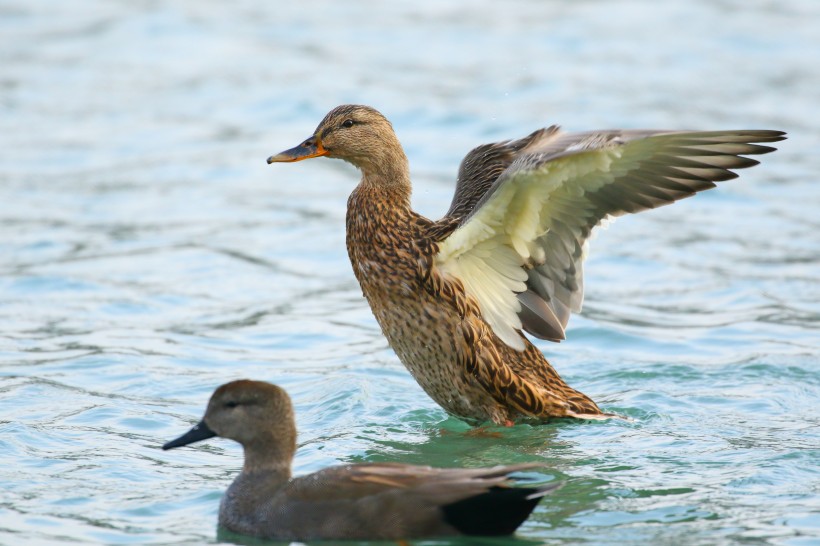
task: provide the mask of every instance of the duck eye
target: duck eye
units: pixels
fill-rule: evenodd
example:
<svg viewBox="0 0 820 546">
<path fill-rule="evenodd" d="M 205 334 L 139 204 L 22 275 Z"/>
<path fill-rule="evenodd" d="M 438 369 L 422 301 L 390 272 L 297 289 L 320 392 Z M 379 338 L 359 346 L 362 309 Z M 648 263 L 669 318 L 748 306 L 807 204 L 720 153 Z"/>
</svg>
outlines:
<svg viewBox="0 0 820 546">
<path fill-rule="evenodd" d="M 354 125 L 354 121 L 351 119 L 345 119 L 341 125 L 341 126 L 345 128 L 349 128 L 353 126 Z"/>
<path fill-rule="evenodd" d="M 229 401 L 225 403 L 224 406 L 228 408 L 234 408 L 238 406 L 239 404 L 238 402 L 234 401 Z"/>
</svg>

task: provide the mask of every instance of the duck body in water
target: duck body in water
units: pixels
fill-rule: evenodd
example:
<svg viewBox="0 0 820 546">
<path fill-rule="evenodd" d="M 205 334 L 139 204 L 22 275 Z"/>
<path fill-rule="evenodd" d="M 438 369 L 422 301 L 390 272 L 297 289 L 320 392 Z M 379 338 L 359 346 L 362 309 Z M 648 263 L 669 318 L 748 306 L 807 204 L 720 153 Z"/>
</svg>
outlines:
<svg viewBox="0 0 820 546">
<path fill-rule="evenodd" d="M 343 159 L 359 168 L 363 177 L 349 198 L 347 212 L 347 249 L 356 276 L 388 342 L 423 389 L 448 412 L 472 423 L 491 422 L 508 425 L 519 420 L 546 420 L 553 417 L 596 419 L 611 417 L 584 394 L 567 385 L 524 332 L 541 339 L 562 341 L 571 312 L 580 312 L 583 296 L 583 262 L 591 230 L 605 219 L 669 204 L 737 176 L 731 169 L 747 168 L 759 162 L 743 156 L 770 153 L 774 148 L 761 144 L 784 140 L 783 132 L 763 130 L 692 132 L 615 130 L 567 134 L 555 126 L 541 129 L 521 139 L 483 145 L 472 150 L 462 162 L 451 207 L 443 218 L 433 222 L 410 209 L 411 184 L 408 161 L 388 119 L 369 106 L 343 105 L 328 113 L 311 137 L 298 146 L 268 158 L 268 163 L 297 161 L 320 156 Z"/>
<path fill-rule="evenodd" d="M 220 504 L 219 525 L 233 532 L 263 538 L 305 541 L 324 539 L 401 539 L 465 535 L 499 536 L 513 533 L 526 519 L 544 495 L 555 489 L 555 484 L 537 487 L 511 487 L 511 473 L 541 466 L 529 463 L 476 469 L 442 468 L 391 463 L 356 464 L 330 467 L 302 477 L 291 478 L 291 465 L 296 449 L 296 429 L 291 401 L 286 392 L 276 385 L 259 381 L 239 380 L 221 386 L 212 395 L 203 419 L 187 433 L 163 446 L 164 451 L 218 436 L 238 441 L 244 448 L 244 464 L 241 472 L 227 490 Z"/>
</svg>

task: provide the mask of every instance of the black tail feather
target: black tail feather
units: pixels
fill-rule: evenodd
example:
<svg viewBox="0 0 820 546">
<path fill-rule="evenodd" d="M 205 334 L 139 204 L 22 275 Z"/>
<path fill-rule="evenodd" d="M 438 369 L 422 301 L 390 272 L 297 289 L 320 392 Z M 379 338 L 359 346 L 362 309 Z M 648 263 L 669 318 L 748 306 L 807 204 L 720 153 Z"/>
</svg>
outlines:
<svg viewBox="0 0 820 546">
<path fill-rule="evenodd" d="M 512 487 L 494 487 L 483 493 L 442 507 L 445 521 L 465 535 L 500 536 L 512 534 L 527 518 L 544 495 L 558 486 L 550 485 L 542 488 Z"/>
</svg>

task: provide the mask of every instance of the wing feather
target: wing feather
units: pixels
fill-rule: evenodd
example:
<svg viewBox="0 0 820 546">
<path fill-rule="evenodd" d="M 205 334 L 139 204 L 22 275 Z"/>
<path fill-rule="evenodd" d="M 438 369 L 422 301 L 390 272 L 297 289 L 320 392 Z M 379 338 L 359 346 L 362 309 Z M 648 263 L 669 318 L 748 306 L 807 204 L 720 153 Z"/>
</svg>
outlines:
<svg viewBox="0 0 820 546">
<path fill-rule="evenodd" d="M 776 148 L 759 144 L 784 140 L 784 133 L 776 131 L 727 131 L 703 132 L 625 131 L 567 134 L 552 128 L 534 133 L 524 139 L 476 148 L 462 163 L 458 188 L 448 218 L 456 211 L 461 215 L 459 227 L 440 242 L 436 262 L 440 270 L 461 280 L 467 293 L 478 301 L 483 317 L 505 344 L 522 351 L 524 347 L 521 328 L 542 339 L 561 340 L 571 313 L 580 311 L 583 299 L 583 264 L 589 235 L 595 226 L 610 217 L 656 208 L 714 187 L 715 183 L 738 177 L 734 170 L 754 166 L 759 162 L 741 155 L 767 154 Z M 491 169 L 494 182 L 478 172 L 483 166 Z M 471 181 L 479 181 L 471 193 Z"/>
</svg>

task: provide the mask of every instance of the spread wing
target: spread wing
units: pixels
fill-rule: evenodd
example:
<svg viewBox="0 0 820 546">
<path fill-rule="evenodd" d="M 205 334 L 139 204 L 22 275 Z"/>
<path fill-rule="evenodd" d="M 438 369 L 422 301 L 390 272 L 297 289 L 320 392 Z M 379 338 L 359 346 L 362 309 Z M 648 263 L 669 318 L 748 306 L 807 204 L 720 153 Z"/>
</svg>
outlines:
<svg viewBox="0 0 820 546">
<path fill-rule="evenodd" d="M 750 130 L 705 132 L 611 131 L 568 134 L 552 128 L 513 143 L 529 140 L 510 153 L 514 156 L 491 184 L 476 171 L 488 164 L 492 173 L 497 173 L 501 155 L 483 163 L 478 147 L 463 162 L 455 199 L 446 219 L 461 213 L 460 226 L 440 243 L 436 263 L 440 270 L 461 280 L 466 292 L 478 301 L 484 319 L 507 345 L 523 351 L 522 328 L 538 338 L 561 341 L 571 312 L 580 312 L 583 296 L 583 263 L 587 240 L 592 229 L 604 219 L 663 206 L 715 186 L 715 182 L 737 177 L 731 170 L 753 166 L 759 162 L 742 156 L 769 153 L 775 148 L 758 144 L 784 140 L 784 133 L 778 131 Z M 470 180 L 476 184 L 470 193 Z"/>
<path fill-rule="evenodd" d="M 467 216 L 472 212 L 479 200 L 483 197 L 496 181 L 501 174 L 510 166 L 515 159 L 523 153 L 534 143 L 543 143 L 560 130 L 556 125 L 546 128 L 540 129 L 521 139 L 481 145 L 470 151 L 465 157 L 460 165 L 454 197 L 445 218 L 462 218 Z"/>
</svg>

